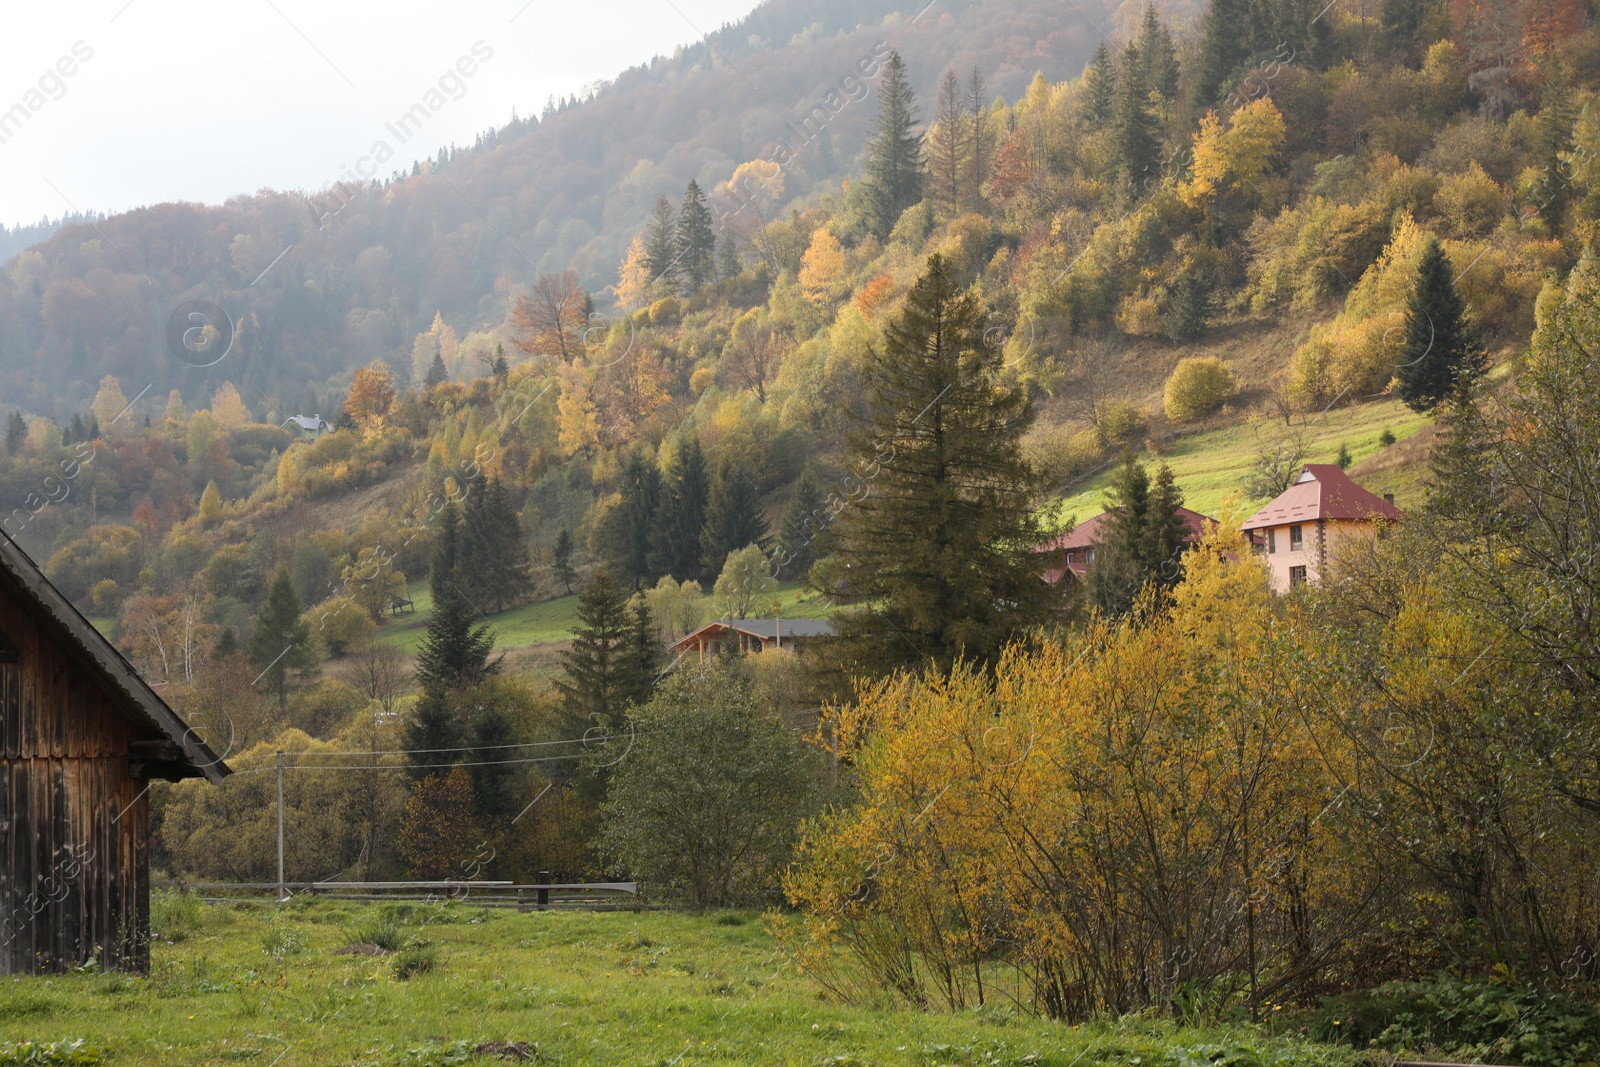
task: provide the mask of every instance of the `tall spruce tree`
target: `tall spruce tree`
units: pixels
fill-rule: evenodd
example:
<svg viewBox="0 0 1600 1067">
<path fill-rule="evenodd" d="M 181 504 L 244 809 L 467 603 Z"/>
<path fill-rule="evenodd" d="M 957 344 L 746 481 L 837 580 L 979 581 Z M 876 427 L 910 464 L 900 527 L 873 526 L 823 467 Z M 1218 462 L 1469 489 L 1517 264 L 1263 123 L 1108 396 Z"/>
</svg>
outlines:
<svg viewBox="0 0 1600 1067">
<path fill-rule="evenodd" d="M 903 213 L 921 200 L 923 175 L 923 138 L 915 130 L 917 106 L 914 92 L 909 82 L 904 62 L 896 50 L 890 52 L 879 86 L 880 107 L 875 122 L 875 134 L 869 145 L 870 157 L 866 167 L 865 185 L 873 232 L 881 239 L 886 239 Z"/>
<path fill-rule="evenodd" d="M 1147 87 L 1165 100 L 1172 100 L 1178 92 L 1180 73 L 1175 45 L 1167 28 L 1161 20 L 1153 4 L 1148 4 L 1145 9 L 1137 44 L 1143 76 Z"/>
<path fill-rule="evenodd" d="M 464 594 L 475 603 L 497 612 L 523 601 L 531 594 L 532 582 L 527 549 L 518 514 L 503 483 L 490 477 L 473 484 L 467 499 L 461 528 L 458 567 Z"/>
<path fill-rule="evenodd" d="M 1163 464 L 1152 486 L 1145 468 L 1128 454 L 1104 500 L 1107 517 L 1086 581 L 1085 594 L 1089 604 L 1110 615 L 1121 615 L 1131 609 L 1148 586 L 1161 592 L 1175 585 L 1180 576 L 1185 525 L 1178 511 L 1183 501 L 1170 470 Z"/>
<path fill-rule="evenodd" d="M 712 216 L 698 183 L 692 178 L 688 184 L 677 222 L 677 246 L 679 253 L 677 272 L 686 293 L 692 295 L 715 280 L 715 239 Z"/>
<path fill-rule="evenodd" d="M 28 432 L 28 425 L 20 411 L 15 410 L 8 416 L 5 437 L 6 453 L 14 455 L 18 453 L 26 440 Z"/>
<path fill-rule="evenodd" d="M 262 669 L 262 679 L 277 695 L 280 711 L 286 707 L 286 695 L 291 671 L 307 669 L 314 661 L 310 643 L 311 637 L 309 625 L 301 618 L 301 606 L 291 578 L 286 570 L 280 570 L 269 585 L 267 597 L 256 619 L 249 645 L 249 653 L 253 662 Z"/>
<path fill-rule="evenodd" d="M 1053 591 L 1042 582 L 1033 549 L 1043 538 L 1035 512 L 1043 481 L 1022 456 L 1021 439 L 1035 417 L 1026 389 L 1003 378 L 1001 355 L 986 338 L 987 311 L 977 296 L 958 287 L 949 261 L 935 254 L 909 294 L 902 312 L 885 327 L 883 349 L 868 351 L 862 373 L 865 410 L 858 428 L 846 437 L 851 463 L 873 489 L 841 512 L 829 532 L 835 553 L 811 571 L 811 580 L 832 597 L 855 608 L 834 616 L 840 636 L 823 650 L 823 665 L 850 674 L 878 674 L 908 666 L 946 667 L 959 658 L 992 665 L 1007 644 L 1050 616 Z"/>
<path fill-rule="evenodd" d="M 643 626 L 650 628 L 647 610 L 630 607 L 628 591 L 602 566 L 579 593 L 578 622 L 571 647 L 560 654 L 562 676 L 555 682 L 561 695 L 562 713 L 573 736 L 593 727 L 617 728 L 627 707 L 647 700 L 656 679 L 652 661 L 648 670 L 639 645 L 640 611 L 645 610 Z"/>
<path fill-rule="evenodd" d="M 1107 45 L 1103 41 L 1097 48 L 1085 76 L 1087 89 L 1086 117 L 1090 126 L 1097 129 L 1105 127 L 1111 119 L 1116 99 L 1116 74 Z"/>
<path fill-rule="evenodd" d="M 652 544 L 653 570 L 659 574 L 670 574 L 680 582 L 696 578 L 705 573 L 701 561 L 701 533 L 705 525 L 710 492 L 710 481 L 704 454 L 697 437 L 692 434 L 678 451 L 664 482 L 659 510 L 652 528 Z"/>
<path fill-rule="evenodd" d="M 1132 44 L 1125 50 L 1118 76 L 1117 93 L 1113 119 L 1114 145 L 1118 163 L 1119 186 L 1124 200 L 1131 203 L 1143 198 L 1155 185 L 1161 145 L 1160 124 L 1151 106 L 1150 93 L 1145 81 L 1143 64 L 1136 48 Z"/>
<path fill-rule="evenodd" d="M 1541 217 L 1549 221 L 1552 227 L 1560 222 L 1568 203 L 1570 182 L 1563 156 L 1572 150 L 1576 110 L 1566 79 L 1558 64 L 1552 64 L 1552 69 L 1540 91 L 1540 108 L 1534 123 L 1532 148 L 1538 173 L 1534 188 L 1536 204 Z"/>
<path fill-rule="evenodd" d="M 465 761 L 473 786 L 474 814 L 482 826 L 500 826 L 515 816 L 523 805 L 518 790 L 523 774 L 522 767 L 510 762 L 514 758 L 511 746 L 517 741 L 511 719 L 491 699 L 488 703 L 473 706 L 470 718 L 469 750 Z"/>
<path fill-rule="evenodd" d="M 1252 44 L 1249 28 L 1252 24 L 1251 0 L 1212 0 L 1203 21 L 1201 45 L 1193 87 L 1195 110 L 1201 113 L 1216 103 L 1223 88 L 1232 78 L 1236 70 L 1249 56 Z"/>
<path fill-rule="evenodd" d="M 941 84 L 936 106 L 936 122 L 929 140 L 928 157 L 930 196 L 953 212 L 960 207 L 969 148 L 965 97 L 959 80 L 953 70 L 947 69 Z"/>
<path fill-rule="evenodd" d="M 720 572 L 728 554 L 752 544 L 758 545 L 764 552 L 770 548 L 767 524 L 759 508 L 759 489 L 736 462 L 725 456 L 720 462 L 711 489 L 700 540 L 701 546 L 702 579 L 713 580 Z"/>
<path fill-rule="evenodd" d="M 671 201 L 662 195 L 653 207 L 646 244 L 645 264 L 650 276 L 650 285 L 662 284 L 671 289 L 676 289 L 678 284 L 679 250 L 678 246 L 676 217 Z"/>
<path fill-rule="evenodd" d="M 488 623 L 474 625 L 479 614 L 465 593 L 466 582 L 462 571 L 462 521 L 455 503 L 449 502 L 441 509 L 430 568 L 430 589 L 433 602 L 424 639 L 418 652 L 416 674 L 419 684 L 426 690 L 442 691 L 468 688 L 498 670 L 498 661 L 490 663 L 495 640 Z"/>
<path fill-rule="evenodd" d="M 637 450 L 626 458 L 619 478 L 620 500 L 605 514 L 602 537 L 617 576 L 632 589 L 652 583 L 659 577 L 652 548 L 661 495 L 661 473 L 652 456 Z"/>
<path fill-rule="evenodd" d="M 804 578 L 819 555 L 818 539 L 829 522 L 824 510 L 824 497 L 811 473 L 807 468 L 796 482 L 785 510 L 778 537 L 780 549 L 778 556 L 779 572 L 784 579 Z"/>
<path fill-rule="evenodd" d="M 420 781 L 431 776 L 442 776 L 447 765 L 461 761 L 460 750 L 465 739 L 460 716 L 451 706 L 450 699 L 444 689 L 425 689 L 417 701 L 403 729 L 404 746 L 407 751 L 407 773 L 413 780 Z"/>
<path fill-rule="evenodd" d="M 1487 356 L 1466 313 L 1465 304 L 1455 286 L 1453 267 L 1437 239 L 1428 239 L 1408 303 L 1405 323 L 1404 342 L 1396 374 L 1399 397 L 1418 413 L 1431 411 L 1460 387 L 1470 386 L 1486 370 Z"/>
<path fill-rule="evenodd" d="M 448 372 L 440 353 L 436 351 L 433 359 L 425 376 L 424 383 L 429 390 L 448 380 Z"/>
</svg>

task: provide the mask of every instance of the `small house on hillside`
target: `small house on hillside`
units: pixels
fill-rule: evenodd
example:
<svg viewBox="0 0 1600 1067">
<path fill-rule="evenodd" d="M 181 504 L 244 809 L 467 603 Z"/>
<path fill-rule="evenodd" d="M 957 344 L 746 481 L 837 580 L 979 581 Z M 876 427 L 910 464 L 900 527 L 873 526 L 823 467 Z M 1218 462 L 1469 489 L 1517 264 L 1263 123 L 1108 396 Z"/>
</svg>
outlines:
<svg viewBox="0 0 1600 1067">
<path fill-rule="evenodd" d="M 1328 566 L 1330 551 L 1342 540 L 1356 536 L 1375 536 L 1382 524 L 1399 521 L 1403 515 L 1393 503 L 1392 495 L 1378 496 L 1356 484 L 1337 464 L 1307 464 L 1295 482 L 1243 524 L 1243 530 L 1256 539 L 1257 553 L 1264 556 L 1274 588 L 1282 593 L 1300 584 L 1317 582 Z"/>
<path fill-rule="evenodd" d="M 282 426 L 287 427 L 292 427 L 314 436 L 333 431 L 333 426 L 322 419 L 319 413 L 311 417 L 294 415 L 285 420 Z"/>
<path fill-rule="evenodd" d="M 713 621 L 688 634 L 672 644 L 671 649 L 675 657 L 696 651 L 702 664 L 725 651 L 751 653 L 774 649 L 798 650 L 817 638 L 832 636 L 835 629 L 827 620 L 739 619 Z"/>
<path fill-rule="evenodd" d="M 1046 556 L 1043 577 L 1052 586 L 1064 580 L 1074 582 L 1083 580 L 1093 565 L 1098 545 L 1107 534 L 1111 512 L 1105 512 L 1077 525 L 1072 529 L 1036 548 L 1035 552 Z M 1187 547 L 1196 544 L 1216 525 L 1217 520 L 1181 506 L 1177 511 L 1186 526 L 1182 540 Z"/>
<path fill-rule="evenodd" d="M 0 533 L 0 973 L 17 974 L 64 970 L 92 959 L 104 966 L 144 969 L 148 964 L 149 910 L 149 783 L 201 776 L 218 783 L 230 772 L 215 753 L 152 691 L 120 653 L 55 589 L 10 537 Z"/>
</svg>

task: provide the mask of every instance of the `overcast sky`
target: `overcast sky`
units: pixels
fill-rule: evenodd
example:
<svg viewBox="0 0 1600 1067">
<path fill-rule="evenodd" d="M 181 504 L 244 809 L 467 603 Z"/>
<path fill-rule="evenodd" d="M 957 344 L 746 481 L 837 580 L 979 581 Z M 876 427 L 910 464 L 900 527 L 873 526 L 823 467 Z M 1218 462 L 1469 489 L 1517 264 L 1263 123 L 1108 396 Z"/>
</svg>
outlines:
<svg viewBox="0 0 1600 1067">
<path fill-rule="evenodd" d="M 263 187 L 320 190 L 385 134 L 384 127 L 447 81 L 431 102 L 445 101 L 379 176 L 449 143 L 468 144 L 478 132 L 541 109 L 551 94 L 569 94 L 744 16 L 757 0 L 384 0 L 228 0 L 71 0 L 56 4 L 9 5 L 0 50 L 0 223 L 32 222 L 75 209 L 112 212 L 178 198 L 213 203 Z M 469 57 L 470 78 L 455 72 L 461 57 Z"/>
</svg>

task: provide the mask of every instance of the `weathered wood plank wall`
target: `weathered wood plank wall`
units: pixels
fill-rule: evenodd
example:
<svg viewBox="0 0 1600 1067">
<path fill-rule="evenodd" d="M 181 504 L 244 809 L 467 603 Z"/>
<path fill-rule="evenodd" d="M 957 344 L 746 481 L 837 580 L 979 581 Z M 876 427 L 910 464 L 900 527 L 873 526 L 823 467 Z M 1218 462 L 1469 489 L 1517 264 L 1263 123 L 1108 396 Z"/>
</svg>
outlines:
<svg viewBox="0 0 1600 1067">
<path fill-rule="evenodd" d="M 26 600 L 0 573 L 0 630 L 17 651 L 15 662 L 0 662 L 0 907 L 0 974 L 64 969 L 93 958 L 108 966 L 144 968 L 148 961 L 147 783 L 133 778 L 128 758 L 129 744 L 139 736 L 136 724 L 97 683 L 77 650 L 55 636 L 53 628 L 28 609 Z"/>
</svg>

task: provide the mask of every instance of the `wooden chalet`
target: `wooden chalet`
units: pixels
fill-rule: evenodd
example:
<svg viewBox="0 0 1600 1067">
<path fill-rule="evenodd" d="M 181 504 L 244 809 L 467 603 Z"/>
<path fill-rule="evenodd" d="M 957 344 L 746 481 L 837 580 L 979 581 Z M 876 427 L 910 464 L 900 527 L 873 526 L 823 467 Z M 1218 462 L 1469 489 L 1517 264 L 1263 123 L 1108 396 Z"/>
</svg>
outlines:
<svg viewBox="0 0 1600 1067">
<path fill-rule="evenodd" d="M 121 654 L 48 582 L 26 553 L 0 532 L 0 819 L 0 973 L 20 974 L 62 970 L 94 959 L 104 966 L 143 969 L 148 966 L 149 862 L 148 790 L 151 780 L 202 776 L 217 783 L 230 772 L 217 755 L 153 692 Z"/>
<path fill-rule="evenodd" d="M 676 658 L 690 652 L 696 652 L 702 665 L 709 659 L 725 652 L 753 653 L 773 649 L 797 650 L 813 640 L 834 635 L 834 627 L 827 620 L 739 619 L 713 621 L 674 642 L 670 648 Z"/>
</svg>

